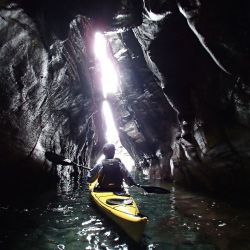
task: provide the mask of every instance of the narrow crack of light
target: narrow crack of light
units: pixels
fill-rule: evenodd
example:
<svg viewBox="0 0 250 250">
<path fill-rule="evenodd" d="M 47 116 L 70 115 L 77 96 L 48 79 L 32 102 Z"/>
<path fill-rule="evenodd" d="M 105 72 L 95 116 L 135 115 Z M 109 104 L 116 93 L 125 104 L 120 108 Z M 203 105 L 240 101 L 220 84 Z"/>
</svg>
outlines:
<svg viewBox="0 0 250 250">
<path fill-rule="evenodd" d="M 111 143 L 116 144 L 116 143 L 119 139 L 118 134 L 114 121 L 111 109 L 109 103 L 105 100 L 103 103 L 103 114 L 105 118 L 106 126 L 107 130 L 106 131 L 106 138 L 109 143 Z"/>
<path fill-rule="evenodd" d="M 94 50 L 96 57 L 100 60 L 107 57 L 106 42 L 105 38 L 102 33 L 96 32 L 95 35 L 94 46 Z"/>
<path fill-rule="evenodd" d="M 98 32 L 95 35 L 95 41 L 94 46 L 95 54 L 98 59 L 100 63 L 101 77 L 104 98 L 106 98 L 109 93 L 113 93 L 117 92 L 119 80 L 118 81 L 118 76 L 114 66 L 110 58 L 109 57 L 107 50 L 107 43 L 103 34 L 102 34 Z"/>
<path fill-rule="evenodd" d="M 101 80 L 103 91 L 103 95 L 105 99 L 106 99 L 108 94 L 116 93 L 118 89 L 119 78 L 116 71 L 111 59 L 109 57 L 107 47 L 107 43 L 105 38 L 103 34 L 97 32 L 95 35 L 94 49 L 96 57 L 99 61 L 100 67 Z M 107 142 L 112 143 L 116 146 L 116 154 L 122 161 L 130 172 L 134 165 L 134 161 L 128 153 L 121 144 L 115 124 L 110 106 L 107 100 L 104 99 L 102 108 L 103 116 L 105 120 L 107 130 L 106 131 L 106 138 Z M 103 159 L 103 155 L 98 159 L 98 163 Z"/>
</svg>

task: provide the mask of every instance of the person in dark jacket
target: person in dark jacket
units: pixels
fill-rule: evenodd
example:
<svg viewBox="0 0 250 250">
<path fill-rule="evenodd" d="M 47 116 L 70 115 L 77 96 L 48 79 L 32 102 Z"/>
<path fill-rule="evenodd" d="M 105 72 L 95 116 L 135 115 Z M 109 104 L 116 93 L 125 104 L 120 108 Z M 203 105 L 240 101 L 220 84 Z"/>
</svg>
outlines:
<svg viewBox="0 0 250 250">
<path fill-rule="evenodd" d="M 124 165 L 119 158 L 114 158 L 115 152 L 115 148 L 114 144 L 106 143 L 103 148 L 103 153 L 105 157 L 105 159 L 100 163 L 96 164 L 92 170 L 90 172 L 88 178 L 88 182 L 92 183 L 93 182 L 97 179 L 98 180 L 98 184 L 96 188 L 101 191 L 114 191 L 118 192 L 123 191 L 123 181 L 125 181 L 129 186 L 136 185 L 137 185 L 134 181 L 132 177 Z"/>
</svg>

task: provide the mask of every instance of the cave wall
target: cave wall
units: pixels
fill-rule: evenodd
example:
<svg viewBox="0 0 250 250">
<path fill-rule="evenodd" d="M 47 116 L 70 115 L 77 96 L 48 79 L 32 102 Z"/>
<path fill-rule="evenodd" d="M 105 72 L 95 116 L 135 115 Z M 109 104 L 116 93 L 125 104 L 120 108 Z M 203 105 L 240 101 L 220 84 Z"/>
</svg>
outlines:
<svg viewBox="0 0 250 250">
<path fill-rule="evenodd" d="M 138 165 L 145 162 L 151 166 L 153 175 L 156 168 L 161 169 L 155 177 L 170 181 L 174 180 L 178 183 L 215 192 L 230 189 L 229 193 L 249 190 L 249 83 L 249 26 L 248 1 L 229 2 L 224 0 L 219 3 L 214 1 L 170 0 L 118 1 L 110 0 L 102 1 L 94 0 L 90 2 L 80 1 L 44 1 L 38 4 L 28 0 L 0 1 L 0 106 L 0 131 L 1 135 L 0 158 L 2 169 L 1 184 L 4 188 L 11 178 L 16 186 L 24 186 L 41 180 L 38 186 L 42 188 L 44 180 L 51 176 L 54 168 L 43 156 L 46 151 L 58 153 L 77 162 L 91 165 L 97 157 L 104 142 L 100 90 L 95 84 L 97 73 L 91 45 L 94 30 L 113 31 L 106 36 L 110 42 L 113 58 L 122 80 L 119 93 L 109 97 L 122 143 L 133 157 Z M 171 176 L 170 161 L 174 167 L 174 176 Z"/>
<path fill-rule="evenodd" d="M 64 41 L 57 38 L 56 33 L 46 34 L 52 38 L 47 40 L 40 29 L 44 25 L 36 22 L 18 5 L 12 4 L 0 10 L 0 53 L 1 57 L 0 68 L 1 117 L 0 124 L 1 142 L 0 147 L 1 173 L 1 190 L 5 190 L 5 185 L 14 191 L 24 186 L 42 189 L 49 184 L 43 185 L 52 178 L 52 183 L 57 176 L 56 166 L 45 159 L 45 151 L 52 152 L 63 156 L 81 164 L 89 164 L 95 159 L 97 150 L 103 140 L 102 131 L 96 129 L 100 122 L 100 116 L 92 96 L 92 87 L 91 58 L 88 54 L 89 48 L 87 37 L 91 30 L 91 26 L 86 18 L 76 17 L 68 27 L 68 37 Z M 11 179 L 12 185 L 8 186 Z"/>
<path fill-rule="evenodd" d="M 170 158 L 172 155 L 171 145 L 175 139 L 175 137 L 179 130 L 176 113 L 173 109 L 164 95 L 154 75 L 148 67 L 145 60 L 140 46 L 132 31 L 124 33 L 108 36 L 114 57 L 117 63 L 117 69 L 120 76 L 120 91 L 115 95 L 109 98 L 119 132 L 121 141 L 125 147 L 133 157 L 137 166 L 144 164 L 148 161 L 153 174 L 157 170 L 157 174 L 154 174 L 154 178 L 170 179 L 171 177 L 165 173 L 170 171 Z M 162 159 L 164 156 L 164 163 L 158 161 L 159 154 Z"/>
<path fill-rule="evenodd" d="M 91 166 L 100 154 L 101 148 L 104 143 L 104 126 L 101 114 L 101 104 L 100 91 L 94 83 L 96 76 L 95 61 L 92 47 L 94 31 L 108 27 L 109 30 L 126 29 L 139 24 L 142 16 L 137 14 L 141 9 L 141 4 L 136 1 L 116 1 L 110 0 L 102 1 L 96 0 L 87 2 L 78 0 L 73 2 L 68 0 L 62 1 L 57 0 L 37 2 L 29 0 L 0 1 L 0 88 L 1 101 L 0 114 L 1 118 L 0 123 L 1 142 L 0 147 L 1 174 L 0 183 L 0 194 L 3 198 L 27 194 L 45 189 L 52 184 L 56 184 L 57 177 L 67 176 L 67 171 L 76 176 L 79 169 L 73 168 L 65 168 L 52 163 L 45 156 L 45 152 L 52 152 L 70 159 L 77 163 Z"/>
<path fill-rule="evenodd" d="M 227 194 L 236 194 L 241 190 L 245 191 L 249 190 L 249 131 L 248 108 L 249 104 L 248 89 L 248 63 L 249 15 L 245 10 L 248 5 L 245 0 L 230 4 L 226 1 L 215 2 L 199 1 L 144 1 L 144 12 L 142 25 L 132 29 L 142 48 L 147 64 L 158 80 L 166 97 L 178 115 L 178 120 L 181 132 L 172 145 L 173 153 L 172 160 L 175 166 L 175 177 L 176 182 L 203 189 L 216 193 L 231 190 Z"/>
</svg>

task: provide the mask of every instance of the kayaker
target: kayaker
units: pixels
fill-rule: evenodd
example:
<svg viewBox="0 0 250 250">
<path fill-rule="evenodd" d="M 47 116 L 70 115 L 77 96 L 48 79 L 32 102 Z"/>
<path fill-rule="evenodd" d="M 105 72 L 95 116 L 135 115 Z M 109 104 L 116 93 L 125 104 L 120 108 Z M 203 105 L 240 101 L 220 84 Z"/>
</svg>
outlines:
<svg viewBox="0 0 250 250">
<path fill-rule="evenodd" d="M 103 153 L 105 157 L 105 158 L 102 162 L 95 165 L 93 169 L 89 172 L 88 177 L 88 182 L 92 183 L 96 180 L 98 180 L 98 184 L 96 188 L 97 189 L 101 191 L 111 191 L 120 192 L 124 191 L 123 186 L 123 181 L 125 181 L 129 186 L 136 185 L 137 185 L 128 171 L 124 165 L 119 158 L 114 158 L 115 152 L 115 148 L 114 144 L 106 143 L 103 148 Z"/>
</svg>

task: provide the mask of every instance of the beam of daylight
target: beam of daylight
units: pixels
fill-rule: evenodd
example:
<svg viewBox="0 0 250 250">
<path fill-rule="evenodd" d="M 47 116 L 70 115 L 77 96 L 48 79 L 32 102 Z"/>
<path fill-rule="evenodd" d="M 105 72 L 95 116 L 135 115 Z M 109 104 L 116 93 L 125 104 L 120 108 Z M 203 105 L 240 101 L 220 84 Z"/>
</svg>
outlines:
<svg viewBox="0 0 250 250">
<path fill-rule="evenodd" d="M 118 85 L 119 81 L 117 73 L 114 67 L 112 62 L 109 57 L 107 49 L 107 43 L 105 38 L 103 34 L 97 32 L 95 35 L 94 48 L 95 54 L 100 63 L 101 75 L 101 81 L 103 89 L 103 95 L 105 99 L 109 93 L 116 93 L 118 89 Z M 134 161 L 128 153 L 121 144 L 115 124 L 110 106 L 107 100 L 104 99 L 102 110 L 106 125 L 107 130 L 106 133 L 106 138 L 107 142 L 112 143 L 116 146 L 116 154 L 122 161 L 130 172 L 134 165 Z M 99 162 L 104 158 L 101 156 L 98 161 Z"/>
<path fill-rule="evenodd" d="M 114 121 L 111 109 L 109 104 L 107 100 L 106 99 L 103 103 L 103 114 L 105 118 L 106 126 L 107 127 L 106 134 L 107 141 L 110 143 L 116 144 L 119 140 L 118 134 Z"/>
<path fill-rule="evenodd" d="M 95 54 L 98 59 L 100 63 L 101 75 L 101 80 L 103 88 L 103 94 L 105 99 L 109 93 L 113 93 L 117 92 L 118 86 L 118 82 L 119 82 L 117 73 L 110 58 L 109 57 L 107 49 L 107 43 L 105 38 L 103 34 L 102 34 L 98 32 L 95 35 L 95 39 L 94 48 Z"/>
</svg>

